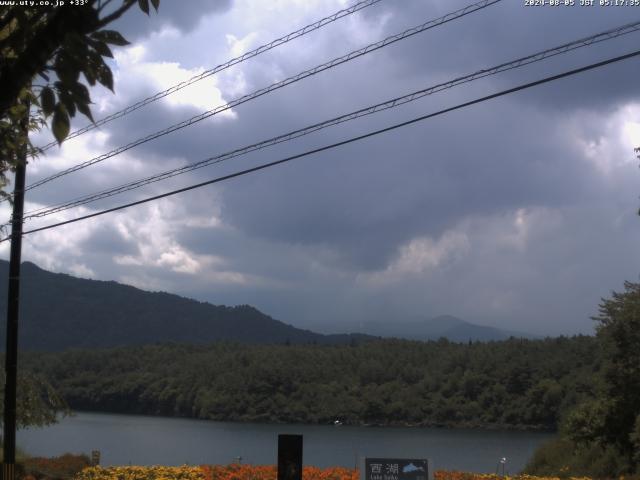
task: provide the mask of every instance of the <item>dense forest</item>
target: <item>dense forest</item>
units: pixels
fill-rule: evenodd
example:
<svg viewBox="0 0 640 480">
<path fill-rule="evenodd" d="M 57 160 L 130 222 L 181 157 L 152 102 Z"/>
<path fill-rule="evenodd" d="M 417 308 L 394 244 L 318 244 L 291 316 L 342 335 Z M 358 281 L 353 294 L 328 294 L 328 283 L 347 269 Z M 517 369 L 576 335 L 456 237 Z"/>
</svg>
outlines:
<svg viewBox="0 0 640 480">
<path fill-rule="evenodd" d="M 191 417 L 218 420 L 274 422 L 332 423 L 337 419 L 348 424 L 404 425 L 554 429 L 570 409 L 593 395 L 595 377 L 602 364 L 594 337 L 579 336 L 544 340 L 512 340 L 485 343 L 415 342 L 400 340 L 383 340 L 347 345 L 251 345 L 220 343 L 205 346 L 171 344 L 99 350 L 76 350 L 54 353 L 30 353 L 21 360 L 21 365 L 49 380 L 73 409 Z"/>
</svg>

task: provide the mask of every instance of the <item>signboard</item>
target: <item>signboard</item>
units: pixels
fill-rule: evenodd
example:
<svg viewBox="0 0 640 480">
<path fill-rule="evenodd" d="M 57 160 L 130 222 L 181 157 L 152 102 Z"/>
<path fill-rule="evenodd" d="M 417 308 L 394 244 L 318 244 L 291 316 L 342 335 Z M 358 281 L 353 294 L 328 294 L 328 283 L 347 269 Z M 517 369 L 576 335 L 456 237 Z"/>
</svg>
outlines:
<svg viewBox="0 0 640 480">
<path fill-rule="evenodd" d="M 429 463 L 427 459 L 380 458 L 364 458 L 363 480 L 430 480 Z"/>
</svg>

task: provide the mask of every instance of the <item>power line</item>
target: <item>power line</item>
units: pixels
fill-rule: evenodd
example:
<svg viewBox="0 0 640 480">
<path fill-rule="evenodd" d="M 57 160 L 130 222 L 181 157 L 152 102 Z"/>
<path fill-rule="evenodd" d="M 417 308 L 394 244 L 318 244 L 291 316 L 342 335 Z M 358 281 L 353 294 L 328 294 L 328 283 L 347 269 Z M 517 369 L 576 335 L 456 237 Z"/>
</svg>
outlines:
<svg viewBox="0 0 640 480">
<path fill-rule="evenodd" d="M 218 155 L 187 165 L 92 194 L 77 198 L 54 206 L 44 207 L 26 213 L 25 220 L 39 218 L 120 194 L 160 181 L 252 152 L 301 137 L 320 130 L 408 103 L 449 88 L 527 65 L 586 46 L 592 45 L 640 30 L 640 21 L 615 28 L 511 61 L 420 90 L 309 126 Z"/>
<path fill-rule="evenodd" d="M 25 190 L 30 190 L 69 174 L 105 160 L 135 147 L 191 125 L 222 112 L 276 90 L 292 84 L 321 72 L 332 68 L 427 30 L 441 25 L 488 7 L 503 0 L 483 0 L 468 6 L 386 38 L 344 55 L 283 80 L 272 84 L 220 106 L 179 123 L 141 138 L 87 161 L 81 163 L 45 178 L 28 186 Z"/>
<path fill-rule="evenodd" d="M 271 162 L 199 183 L 147 198 L 72 219 L 29 230 L 22 233 L 24 235 L 46 230 L 77 222 L 153 201 L 241 176 L 314 154 L 329 150 L 416 123 L 457 110 L 513 93 L 601 67 L 640 55 L 640 49 L 631 53 L 615 57 L 585 66 L 521 85 L 435 112 L 358 136 Z M 10 235 L 2 239 L 0 243 L 11 239 Z"/>
<path fill-rule="evenodd" d="M 344 9 L 288 34 L 225 62 L 164 90 L 137 102 L 123 109 L 75 131 L 70 133 L 66 139 L 70 139 L 76 137 L 130 113 L 199 81 L 268 51 L 321 28 L 339 19 L 378 3 L 383 0 L 362 0 L 348 8 Z M 57 141 L 53 141 L 40 148 L 44 151 L 58 145 Z"/>
</svg>

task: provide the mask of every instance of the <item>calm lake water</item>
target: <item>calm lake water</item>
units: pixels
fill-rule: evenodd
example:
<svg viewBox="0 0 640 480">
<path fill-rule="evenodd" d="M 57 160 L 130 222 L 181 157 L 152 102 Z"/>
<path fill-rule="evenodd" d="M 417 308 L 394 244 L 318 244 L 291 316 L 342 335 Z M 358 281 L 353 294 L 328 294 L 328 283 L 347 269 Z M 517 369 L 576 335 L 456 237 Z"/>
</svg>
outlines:
<svg viewBox="0 0 640 480">
<path fill-rule="evenodd" d="M 19 447 L 31 455 L 52 456 L 68 452 L 79 453 L 100 450 L 102 465 L 136 465 L 227 464 L 242 456 L 242 463 L 259 464 L 275 464 L 277 456 L 277 435 L 283 433 L 304 435 L 303 460 L 305 465 L 354 467 L 358 457 L 419 457 L 432 459 L 436 469 L 456 469 L 480 472 L 495 472 L 499 458 L 507 457 L 507 470 L 513 474 L 522 469 L 538 445 L 552 436 L 546 433 L 408 428 L 379 428 L 367 427 L 245 424 L 156 417 L 90 413 L 78 413 L 74 416 L 62 419 L 58 424 L 47 428 L 20 430 L 17 438 Z"/>
</svg>

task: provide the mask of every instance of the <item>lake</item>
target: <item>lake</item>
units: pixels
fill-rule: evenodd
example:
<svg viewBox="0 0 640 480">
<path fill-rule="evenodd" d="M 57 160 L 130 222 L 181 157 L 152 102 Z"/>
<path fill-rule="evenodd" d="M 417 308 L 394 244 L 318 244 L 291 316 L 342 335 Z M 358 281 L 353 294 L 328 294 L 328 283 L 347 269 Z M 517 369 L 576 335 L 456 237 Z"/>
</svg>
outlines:
<svg viewBox="0 0 640 480">
<path fill-rule="evenodd" d="M 101 451 L 101 465 L 137 465 L 228 464 L 241 458 L 242 463 L 259 464 L 275 464 L 277 457 L 277 435 L 283 433 L 304 435 L 303 460 L 305 465 L 354 467 L 359 456 L 425 457 L 432 459 L 436 469 L 454 469 L 479 472 L 494 473 L 500 458 L 507 457 L 506 471 L 514 474 L 522 469 L 538 445 L 552 436 L 548 433 L 507 431 L 455 430 L 423 428 L 393 428 L 332 426 L 253 424 L 141 416 L 94 413 L 84 412 L 63 419 L 57 424 L 46 428 L 19 430 L 17 437 L 18 446 L 31 455 L 54 456 L 67 452 L 88 454 L 92 449 Z"/>
</svg>

